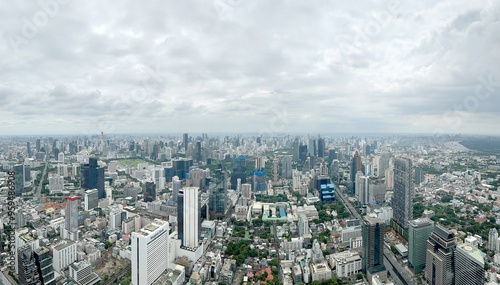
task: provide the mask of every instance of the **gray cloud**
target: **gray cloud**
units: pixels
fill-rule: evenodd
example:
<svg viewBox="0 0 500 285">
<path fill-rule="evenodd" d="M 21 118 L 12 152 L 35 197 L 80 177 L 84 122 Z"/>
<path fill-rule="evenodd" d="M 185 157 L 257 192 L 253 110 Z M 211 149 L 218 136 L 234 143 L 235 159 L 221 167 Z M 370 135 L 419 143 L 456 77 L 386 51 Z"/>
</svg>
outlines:
<svg viewBox="0 0 500 285">
<path fill-rule="evenodd" d="M 34 25 L 34 16 L 47 12 L 36 2 L 14 2 L 1 8 L 2 26 L 0 53 L 0 120 L 3 133 L 97 133 L 103 130 L 110 132 L 257 132 L 271 127 L 278 118 L 286 122 L 282 130 L 293 132 L 432 132 L 437 126 L 447 132 L 498 133 L 500 86 L 495 83 L 489 97 L 479 100 L 477 106 L 471 106 L 477 86 L 491 75 L 497 83 L 500 79 L 497 67 L 500 62 L 500 4 L 494 1 L 424 1 L 419 3 L 366 1 L 308 3 L 301 1 L 200 0 L 196 1 L 153 1 L 146 3 L 131 1 L 109 4 L 94 1 L 59 3 L 57 11 L 48 16 L 45 25 Z M 449 112 L 463 120 L 458 129 L 450 128 Z M 25 34 L 27 22 L 35 26 L 35 32 L 27 38 Z M 456 106 L 465 105 L 470 108 L 457 111 Z"/>
</svg>

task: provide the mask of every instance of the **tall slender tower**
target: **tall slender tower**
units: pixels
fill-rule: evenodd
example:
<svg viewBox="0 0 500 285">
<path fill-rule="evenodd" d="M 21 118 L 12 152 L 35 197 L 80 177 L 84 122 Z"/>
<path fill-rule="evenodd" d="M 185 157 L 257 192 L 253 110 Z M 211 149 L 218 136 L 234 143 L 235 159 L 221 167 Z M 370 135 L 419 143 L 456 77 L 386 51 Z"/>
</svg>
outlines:
<svg viewBox="0 0 500 285">
<path fill-rule="evenodd" d="M 384 257 L 383 253 L 384 249 L 384 222 L 374 214 L 372 214 L 364 217 L 362 229 L 362 241 L 363 245 L 362 268 L 363 273 L 367 275 L 369 281 L 372 275 L 378 274 L 381 280 L 385 280 L 387 277 L 387 272 L 384 265 Z"/>
<path fill-rule="evenodd" d="M 78 241 L 78 197 L 74 196 L 72 197 L 67 197 L 67 202 L 65 216 L 65 230 L 67 234 L 67 238 L 73 241 Z"/>
<path fill-rule="evenodd" d="M 183 211 L 184 218 L 183 219 L 183 245 L 190 248 L 197 248 L 198 246 L 199 221 L 200 217 L 198 187 L 187 187 L 180 190 L 183 192 L 184 201 L 183 206 L 184 210 Z"/>
<path fill-rule="evenodd" d="M 407 230 L 409 226 L 409 221 L 413 220 L 413 203 L 414 191 L 412 175 L 412 164 L 410 158 L 396 158 L 394 161 L 394 193 L 392 201 L 392 204 L 394 211 L 393 217 L 395 222 L 399 228 Z"/>
<path fill-rule="evenodd" d="M 430 219 L 426 218 L 423 218 L 411 221 L 410 220 L 409 227 L 408 255 L 408 267 L 413 268 L 415 274 L 421 273 L 426 264 L 426 253 L 427 241 L 432 233 L 434 229 L 434 223 Z"/>
<path fill-rule="evenodd" d="M 481 285 L 485 284 L 484 280 L 485 272 L 484 268 L 485 266 L 484 259 L 480 250 L 473 246 L 465 243 L 457 246 L 455 253 L 455 285 Z"/>
</svg>

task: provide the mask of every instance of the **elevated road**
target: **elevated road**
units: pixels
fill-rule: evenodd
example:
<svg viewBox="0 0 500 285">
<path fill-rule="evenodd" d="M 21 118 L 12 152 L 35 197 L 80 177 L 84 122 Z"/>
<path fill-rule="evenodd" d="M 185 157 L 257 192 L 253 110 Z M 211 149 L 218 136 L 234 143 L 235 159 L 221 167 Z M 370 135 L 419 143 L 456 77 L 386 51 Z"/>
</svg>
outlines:
<svg viewBox="0 0 500 285">
<path fill-rule="evenodd" d="M 38 186 L 35 193 L 34 197 L 34 201 L 39 201 L 41 197 L 41 190 L 46 172 L 47 172 L 48 164 L 48 155 L 46 155 L 45 164 L 44 170 L 43 170 L 41 178 Z"/>
</svg>

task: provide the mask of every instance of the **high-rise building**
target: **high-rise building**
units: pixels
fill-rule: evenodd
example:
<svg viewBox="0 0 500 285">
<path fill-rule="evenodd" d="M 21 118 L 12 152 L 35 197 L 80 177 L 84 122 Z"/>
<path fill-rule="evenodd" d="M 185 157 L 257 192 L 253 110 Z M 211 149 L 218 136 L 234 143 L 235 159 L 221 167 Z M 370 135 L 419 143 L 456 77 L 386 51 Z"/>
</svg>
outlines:
<svg viewBox="0 0 500 285">
<path fill-rule="evenodd" d="M 292 160 L 296 162 L 299 161 L 300 154 L 299 151 L 299 142 L 298 138 L 295 138 L 293 142 L 293 155 Z"/>
<path fill-rule="evenodd" d="M 279 163 L 276 157 L 274 157 L 273 164 L 273 182 L 276 183 L 277 183 L 278 179 L 279 179 L 278 174 L 278 163 Z"/>
<path fill-rule="evenodd" d="M 183 136 L 183 146 L 185 151 L 187 151 L 188 145 L 188 133 L 184 133 Z"/>
<path fill-rule="evenodd" d="M 41 284 L 39 275 L 38 273 L 35 259 L 33 255 L 33 248 L 29 245 L 25 245 L 17 249 L 18 257 L 18 280 L 19 284 L 28 285 L 37 285 Z"/>
<path fill-rule="evenodd" d="M 177 202 L 178 198 L 178 194 L 182 184 L 178 177 L 176 176 L 175 175 L 172 179 L 173 196 L 173 200 Z"/>
<path fill-rule="evenodd" d="M 325 140 L 322 138 L 318 138 L 317 145 L 317 156 L 320 157 L 324 157 L 325 155 Z"/>
<path fill-rule="evenodd" d="M 169 223 L 161 220 L 156 219 L 150 224 L 144 227 L 137 232 L 132 232 L 131 242 L 132 252 L 131 254 L 132 284 L 137 285 L 147 285 L 152 284 L 163 274 L 165 270 L 169 268 Z"/>
<path fill-rule="evenodd" d="M 56 284 L 54 276 L 53 264 L 53 260 L 52 255 L 49 248 L 43 246 L 39 248 L 34 250 L 34 256 L 39 277 L 42 285 L 54 285 Z"/>
<path fill-rule="evenodd" d="M 24 188 L 24 168 L 23 164 L 18 164 L 13 167 L 14 175 L 15 181 L 14 179 L 15 189 L 15 196 L 22 196 L 22 195 Z"/>
<path fill-rule="evenodd" d="M 356 176 L 356 184 L 355 182 L 356 187 L 355 191 L 358 201 L 361 205 L 365 205 L 369 203 L 370 191 L 370 181 L 368 176 L 364 176 L 361 172 L 358 172 Z"/>
<path fill-rule="evenodd" d="M 197 187 L 186 187 L 180 190 L 180 196 L 183 196 L 183 236 L 182 245 L 189 248 L 198 248 L 200 216 L 199 201 L 199 195 Z"/>
<path fill-rule="evenodd" d="M 40 152 L 41 147 L 41 143 L 40 139 L 37 139 L 36 142 L 36 151 L 37 153 Z"/>
<path fill-rule="evenodd" d="M 241 183 L 246 183 L 246 158 L 245 156 L 241 156 L 239 157 L 234 159 L 233 164 L 233 171 L 231 175 L 231 189 L 236 189 L 238 179 L 241 179 Z"/>
<path fill-rule="evenodd" d="M 380 156 L 378 164 L 378 174 L 379 178 L 381 178 L 385 177 L 386 174 L 386 170 L 389 169 L 390 161 L 390 156 L 388 153 L 384 153 Z"/>
<path fill-rule="evenodd" d="M 309 229 L 308 220 L 305 214 L 301 214 L 299 218 L 298 226 L 299 236 L 301 237 L 306 234 L 309 234 Z"/>
<path fill-rule="evenodd" d="M 371 276 L 378 275 L 384 281 L 387 277 L 387 272 L 384 265 L 384 222 L 375 215 L 377 214 L 371 214 L 364 217 L 362 228 L 362 249 L 363 247 L 362 265 L 363 273 L 367 275 L 368 280 L 371 280 Z"/>
<path fill-rule="evenodd" d="M 84 199 L 85 206 L 84 204 L 85 211 L 89 211 L 94 209 L 98 207 L 98 190 L 96 189 L 92 189 L 90 190 L 86 190 L 85 193 Z"/>
<path fill-rule="evenodd" d="M 189 172 L 189 168 L 193 166 L 193 160 L 191 159 L 182 158 L 178 159 L 172 160 L 172 164 L 174 172 L 174 175 L 179 177 L 180 180 L 186 179 L 186 176 Z"/>
<path fill-rule="evenodd" d="M 215 172 L 213 179 L 210 183 L 209 190 L 209 208 L 211 212 L 217 216 L 221 216 L 225 215 L 228 209 L 227 184 L 227 173 L 225 169 L 219 167 Z"/>
<path fill-rule="evenodd" d="M 419 168 L 415 168 L 415 172 L 414 179 L 416 185 L 420 185 L 425 179 L 423 170 Z"/>
<path fill-rule="evenodd" d="M 385 172 L 385 183 L 387 190 L 388 190 L 392 191 L 394 188 L 394 173 L 393 169 L 387 169 Z"/>
<path fill-rule="evenodd" d="M 31 146 L 30 148 L 30 143 L 28 140 L 27 145 L 27 154 L 30 159 L 32 157 Z"/>
<path fill-rule="evenodd" d="M 314 138 L 310 138 L 309 141 L 308 150 L 308 154 L 310 157 L 317 156 L 317 146 L 316 139 Z"/>
<path fill-rule="evenodd" d="M 352 181 L 353 185 L 353 194 L 355 190 L 356 175 L 357 173 L 362 171 L 362 167 L 361 158 L 359 151 L 356 151 L 354 155 L 351 160 L 350 171 L 350 180 Z"/>
<path fill-rule="evenodd" d="M 498 238 L 499 237 L 498 232 L 496 228 L 492 228 L 491 230 L 490 228 L 489 235 L 488 244 L 488 248 L 490 251 L 494 251 L 498 250 L 497 246 L 497 242 Z"/>
<path fill-rule="evenodd" d="M 427 241 L 432 233 L 434 229 L 434 222 L 427 218 L 421 218 L 409 222 L 409 230 L 408 253 L 408 267 L 413 269 L 415 274 L 421 273 L 425 267 L 426 263 L 426 255 Z"/>
<path fill-rule="evenodd" d="M 425 278 L 430 284 L 441 285 L 450 285 L 454 284 L 454 275 L 455 271 L 454 258 L 454 254 L 456 246 L 455 240 L 452 234 L 441 225 L 437 224 L 427 242 Z"/>
<path fill-rule="evenodd" d="M 392 200 L 392 205 L 394 212 L 393 218 L 398 227 L 402 229 L 407 230 L 409 226 L 409 221 L 413 220 L 413 203 L 414 191 L 412 175 L 412 164 L 410 158 L 396 158 L 394 161 L 394 192 Z"/>
<path fill-rule="evenodd" d="M 288 156 L 284 156 L 282 160 L 282 178 L 287 179 L 292 179 L 292 156 L 286 155 Z"/>
<path fill-rule="evenodd" d="M 144 198 L 144 202 L 152 202 L 156 200 L 156 186 L 154 182 L 152 181 L 146 181 L 143 186 Z"/>
<path fill-rule="evenodd" d="M 65 213 L 65 233 L 64 237 L 70 240 L 74 241 L 78 241 L 78 197 L 74 196 L 72 197 L 67 197 L 67 201 Z"/>
<path fill-rule="evenodd" d="M 98 195 L 99 199 L 105 198 L 104 179 L 104 167 L 98 167 L 97 158 L 89 158 L 89 163 L 81 165 L 81 187 L 84 189 L 92 189 L 96 188 L 98 191 Z"/>
<path fill-rule="evenodd" d="M 335 158 L 335 149 L 329 149 L 328 152 L 328 163 L 330 166 Z"/>
<path fill-rule="evenodd" d="M 480 250 L 473 246 L 469 244 L 464 243 L 457 246 L 455 253 L 455 285 L 481 285 L 485 284 L 484 278 L 485 274 L 485 266 L 484 259 Z"/>
</svg>

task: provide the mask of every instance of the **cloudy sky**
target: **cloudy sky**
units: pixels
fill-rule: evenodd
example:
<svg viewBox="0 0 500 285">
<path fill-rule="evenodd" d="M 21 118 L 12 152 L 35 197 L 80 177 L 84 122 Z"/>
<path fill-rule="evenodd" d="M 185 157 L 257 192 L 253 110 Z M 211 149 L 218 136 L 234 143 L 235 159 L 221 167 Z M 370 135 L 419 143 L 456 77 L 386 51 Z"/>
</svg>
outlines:
<svg viewBox="0 0 500 285">
<path fill-rule="evenodd" d="M 0 46 L 0 134 L 72 134 L 174 132 L 289 132 L 332 133 L 336 132 L 429 133 L 477 133 L 500 134 L 500 1 L 418 1 L 275 1 L 261 0 L 139 1 L 75 1 L 69 0 L 5 1 L 0 3 Z"/>
</svg>

